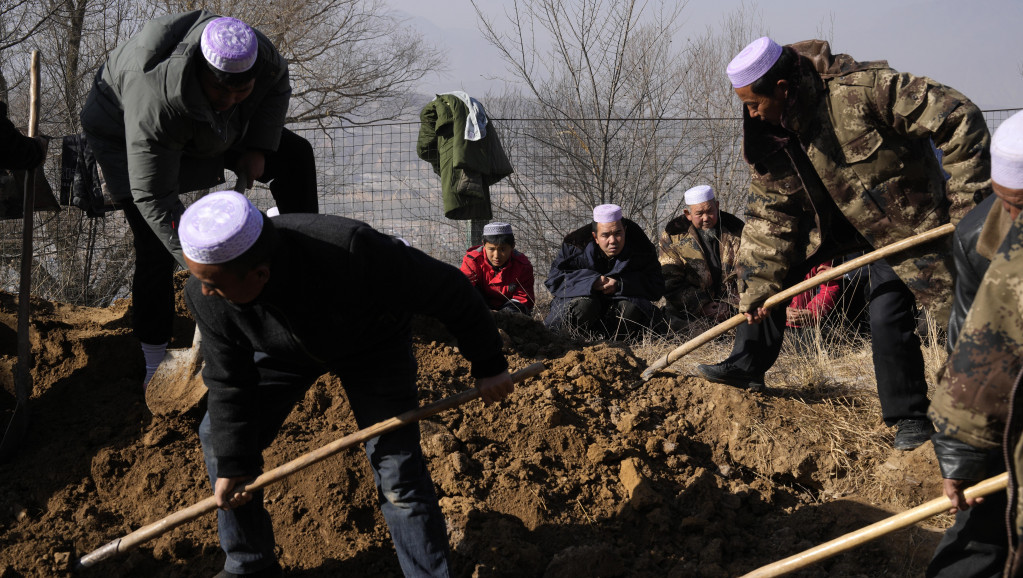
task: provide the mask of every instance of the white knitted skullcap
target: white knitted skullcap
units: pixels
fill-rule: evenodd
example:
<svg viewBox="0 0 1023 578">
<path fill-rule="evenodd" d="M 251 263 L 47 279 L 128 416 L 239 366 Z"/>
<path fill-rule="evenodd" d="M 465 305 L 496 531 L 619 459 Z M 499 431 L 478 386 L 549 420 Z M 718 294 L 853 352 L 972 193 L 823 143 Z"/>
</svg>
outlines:
<svg viewBox="0 0 1023 578">
<path fill-rule="evenodd" d="M 202 34 L 200 44 L 202 53 L 208 62 L 216 69 L 229 73 L 238 73 L 247 71 L 253 66 L 258 54 L 258 41 L 254 32 L 247 24 L 234 18 L 226 17 L 221 17 L 208 22 Z"/>
<path fill-rule="evenodd" d="M 690 206 L 700 204 L 714 199 L 715 195 L 711 186 L 707 185 L 699 185 L 687 190 L 684 194 L 685 204 Z"/>
<path fill-rule="evenodd" d="M 991 159 L 991 177 L 994 182 L 1009 189 L 1023 189 L 1023 112 L 1017 112 L 999 125 L 992 138 L 990 147 Z"/>
<path fill-rule="evenodd" d="M 188 207 L 182 216 L 179 226 L 179 238 L 184 255 L 193 262 L 204 264 L 219 264 L 228 262 L 241 255 L 255 243 L 261 232 L 263 223 L 261 213 L 245 196 L 233 191 L 220 191 L 206 195 Z"/>
<path fill-rule="evenodd" d="M 502 222 L 493 222 L 485 225 L 483 229 L 483 236 L 488 236 L 511 235 L 514 233 L 510 224 Z"/>
<path fill-rule="evenodd" d="M 782 46 L 765 36 L 755 40 L 745 47 L 727 66 L 726 71 L 734 89 L 750 85 L 766 73 L 778 59 L 782 52 Z"/>
<path fill-rule="evenodd" d="M 593 208 L 593 221 L 597 223 L 608 223 L 620 221 L 622 218 L 622 210 L 620 206 L 613 204 L 603 204 Z"/>
</svg>

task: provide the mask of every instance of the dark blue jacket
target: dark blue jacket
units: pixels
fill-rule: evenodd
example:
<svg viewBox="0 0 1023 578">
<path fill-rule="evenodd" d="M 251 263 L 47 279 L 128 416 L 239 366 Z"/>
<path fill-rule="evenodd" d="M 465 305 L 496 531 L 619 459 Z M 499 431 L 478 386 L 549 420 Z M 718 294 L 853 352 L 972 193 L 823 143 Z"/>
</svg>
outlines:
<svg viewBox="0 0 1023 578">
<path fill-rule="evenodd" d="M 613 258 L 607 258 L 599 248 L 593 238 L 591 225 L 587 225 L 566 236 L 562 246 L 552 265 L 545 284 L 555 300 L 594 295 L 592 288 L 594 281 L 601 275 L 619 280 L 622 290 L 615 296 L 647 300 L 651 302 L 659 300 L 664 294 L 665 286 L 656 249 L 639 225 L 627 219 L 622 219 L 625 229 L 625 246 L 621 254 Z"/>
</svg>

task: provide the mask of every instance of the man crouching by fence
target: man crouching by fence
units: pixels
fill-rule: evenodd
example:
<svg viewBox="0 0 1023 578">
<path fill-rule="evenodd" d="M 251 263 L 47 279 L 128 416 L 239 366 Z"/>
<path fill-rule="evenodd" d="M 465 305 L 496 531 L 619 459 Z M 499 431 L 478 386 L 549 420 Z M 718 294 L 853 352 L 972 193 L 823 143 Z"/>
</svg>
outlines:
<svg viewBox="0 0 1023 578">
<path fill-rule="evenodd" d="M 198 432 L 217 501 L 219 536 L 227 558 L 221 578 L 239 575 L 280 576 L 271 521 L 262 503 L 262 492 L 234 493 L 234 488 L 253 479 L 263 468 L 262 454 L 295 404 L 318 377 L 328 370 L 340 378 L 359 428 L 364 428 L 419 406 L 409 324 L 413 313 L 436 317 L 456 336 L 485 402 L 500 401 L 514 390 L 497 328 L 486 304 L 460 271 L 375 230 L 363 223 L 342 217 L 306 214 L 282 215 L 270 220 L 239 193 L 229 191 L 210 194 L 186 209 L 178 236 L 191 274 L 185 297 L 203 336 L 204 380 L 209 390 L 208 411 Z M 420 446 L 419 428 L 412 426 L 381 435 L 365 444 L 382 508 L 403 572 L 409 576 L 449 576 L 445 524 Z M 430 280 L 411 295 L 407 290 L 412 280 Z"/>
<path fill-rule="evenodd" d="M 654 310 L 653 303 L 664 295 L 664 283 L 656 249 L 640 226 L 622 216 L 622 209 L 618 205 L 604 204 L 593 209 L 593 223 L 577 230 L 567 236 L 551 267 L 545 285 L 553 296 L 550 312 L 545 321 L 547 327 L 580 329 L 614 339 L 623 336 L 635 336 L 650 326 Z"/>
</svg>

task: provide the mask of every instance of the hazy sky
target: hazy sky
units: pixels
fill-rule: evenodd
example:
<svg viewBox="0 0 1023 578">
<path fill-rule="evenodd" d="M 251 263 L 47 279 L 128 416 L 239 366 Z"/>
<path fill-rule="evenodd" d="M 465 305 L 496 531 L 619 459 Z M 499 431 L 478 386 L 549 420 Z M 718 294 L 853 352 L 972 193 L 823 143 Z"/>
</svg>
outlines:
<svg viewBox="0 0 1023 578">
<path fill-rule="evenodd" d="M 984 109 L 1023 108 L 1023 0 L 861 0 L 857 2 L 822 0 L 764 0 L 756 5 L 763 17 L 764 26 L 771 37 L 782 44 L 818 37 L 818 31 L 831 31 L 832 51 L 848 53 L 858 60 L 886 59 L 894 69 L 931 77 L 964 93 Z M 502 82 L 491 78 L 507 76 L 506 65 L 480 35 L 474 10 L 468 0 L 385 0 L 389 6 L 446 53 L 450 69 L 445 77 L 433 73 L 424 80 L 419 91 L 427 94 L 462 89 L 475 96 L 503 92 Z M 716 27 L 741 4 L 741 0 L 691 0 L 684 10 L 682 35 L 700 35 L 709 27 Z M 496 23 L 503 23 L 503 9 L 511 0 L 479 0 Z"/>
</svg>

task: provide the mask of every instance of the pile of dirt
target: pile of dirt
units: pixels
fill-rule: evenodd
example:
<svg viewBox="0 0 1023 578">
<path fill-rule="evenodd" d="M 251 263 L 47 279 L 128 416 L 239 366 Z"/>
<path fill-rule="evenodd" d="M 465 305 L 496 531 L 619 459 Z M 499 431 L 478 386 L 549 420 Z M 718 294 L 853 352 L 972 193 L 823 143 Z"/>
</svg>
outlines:
<svg viewBox="0 0 1023 578">
<path fill-rule="evenodd" d="M 424 447 L 448 526 L 456 577 L 735 576 L 796 553 L 939 495 L 940 481 L 930 443 L 909 453 L 888 452 L 882 459 L 865 455 L 847 438 L 807 421 L 808 407 L 824 402 L 788 388 L 755 395 L 669 372 L 644 383 L 639 376 L 648 363 L 624 344 L 588 344 L 553 334 L 532 319 L 499 315 L 513 370 L 542 359 L 547 372 L 520 385 L 510 399 L 487 407 L 477 400 L 420 423 Z M 196 432 L 203 408 L 170 418 L 153 417 L 146 408 L 140 385 L 142 368 L 129 327 L 129 304 L 94 310 L 38 301 L 33 303 L 32 340 L 35 362 L 30 428 L 17 457 L 0 470 L 0 577 L 68 575 L 75 559 L 119 537 L 210 495 Z M 376 499 L 371 473 L 361 448 L 351 448 L 266 490 L 268 507 L 274 520 L 281 561 L 289 576 L 401 576 Z M 214 574 L 222 565 L 213 515 L 208 515 L 78 574 L 82 576 L 201 576 Z M 325 375 L 307 392 L 266 454 L 267 467 L 277 466 L 356 429 L 338 380 Z M 940 536 L 940 528 L 910 528 L 808 568 L 802 576 L 919 576 Z M 468 367 L 442 326 L 420 319 L 415 342 L 424 404 L 458 392 L 470 385 Z M 0 293 L 0 413 L 7 419 L 14 405 L 12 371 L 15 359 L 16 298 Z M 877 410 L 854 396 L 827 400 L 853 413 Z M 878 424 L 871 436 L 891 436 Z"/>
</svg>

